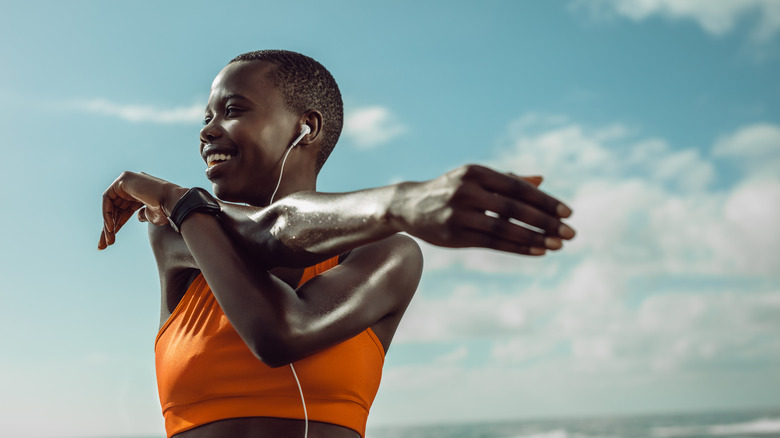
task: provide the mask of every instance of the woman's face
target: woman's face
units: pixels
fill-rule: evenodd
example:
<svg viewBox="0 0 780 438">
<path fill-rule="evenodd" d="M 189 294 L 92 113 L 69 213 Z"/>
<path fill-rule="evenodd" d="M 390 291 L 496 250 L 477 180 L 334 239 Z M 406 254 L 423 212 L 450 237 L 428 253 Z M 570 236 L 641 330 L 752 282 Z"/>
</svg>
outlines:
<svg viewBox="0 0 780 438">
<path fill-rule="evenodd" d="M 206 175 L 212 183 L 215 195 L 225 201 L 242 202 L 260 206 L 267 205 L 279 175 L 280 162 L 286 149 L 298 133 L 300 124 L 297 116 L 285 107 L 281 93 L 267 75 L 275 66 L 269 63 L 255 61 L 232 63 L 225 67 L 214 80 L 205 113 L 204 126 L 200 133 L 200 152 L 207 165 Z"/>
</svg>

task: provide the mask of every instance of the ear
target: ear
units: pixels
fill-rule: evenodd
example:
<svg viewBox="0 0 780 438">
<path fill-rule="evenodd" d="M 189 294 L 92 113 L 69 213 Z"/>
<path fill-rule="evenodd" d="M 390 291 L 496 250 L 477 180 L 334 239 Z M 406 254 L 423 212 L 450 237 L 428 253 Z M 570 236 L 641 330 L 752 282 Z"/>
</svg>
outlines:
<svg viewBox="0 0 780 438">
<path fill-rule="evenodd" d="M 301 121 L 301 125 L 305 124 L 308 125 L 311 130 L 309 134 L 304 135 L 302 139 L 299 141 L 298 146 L 304 146 L 321 142 L 323 138 L 322 126 L 323 118 L 321 113 L 317 110 L 307 110 L 303 115 Z"/>
</svg>

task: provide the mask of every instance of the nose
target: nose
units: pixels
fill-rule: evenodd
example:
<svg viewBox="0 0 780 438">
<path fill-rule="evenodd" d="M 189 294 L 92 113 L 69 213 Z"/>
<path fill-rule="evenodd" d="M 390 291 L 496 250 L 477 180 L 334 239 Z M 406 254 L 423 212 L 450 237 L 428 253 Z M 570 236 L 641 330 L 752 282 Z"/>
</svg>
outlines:
<svg viewBox="0 0 780 438">
<path fill-rule="evenodd" d="M 222 133 L 219 125 L 213 118 L 201 129 L 200 134 L 200 139 L 201 143 L 210 143 L 214 140 L 220 137 Z"/>
</svg>

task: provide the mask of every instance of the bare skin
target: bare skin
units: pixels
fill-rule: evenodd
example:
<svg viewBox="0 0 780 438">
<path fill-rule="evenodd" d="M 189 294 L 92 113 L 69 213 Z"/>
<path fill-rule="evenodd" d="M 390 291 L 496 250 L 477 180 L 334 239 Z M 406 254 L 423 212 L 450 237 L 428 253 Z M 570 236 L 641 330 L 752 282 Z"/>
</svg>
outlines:
<svg viewBox="0 0 780 438">
<path fill-rule="evenodd" d="M 462 167 L 427 182 L 413 182 L 343 194 L 316 193 L 316 153 L 322 141 L 323 116 L 315 109 L 297 115 L 286 108 L 278 91 L 265 76 L 274 65 L 258 62 L 229 64 L 215 79 L 206 112 L 207 122 L 201 132 L 201 154 L 205 158 L 216 153 L 231 155 L 232 159 L 218 163 L 206 171 L 216 195 L 225 201 L 220 217 L 195 212 L 184 221 L 179 235 L 168 226 L 167 216 L 187 189 L 145 174 L 125 172 L 103 193 L 103 226 L 98 247 L 102 250 L 115 242 L 116 234 L 137 210 L 141 220 L 150 222 L 150 239 L 159 270 L 162 291 L 161 324 L 166 321 L 197 272 L 202 272 L 228 319 L 255 356 L 270 366 L 286 365 L 372 328 L 387 351 L 402 317 L 416 289 L 422 270 L 422 257 L 414 240 L 396 233 L 405 232 L 436 245 L 450 247 L 484 247 L 512 253 L 537 256 L 562 247 L 563 241 L 574 237 L 574 231 L 561 221 L 572 213 L 564 204 L 539 190 L 540 177 L 521 178 L 473 165 Z M 219 437 L 303 436 L 303 421 L 268 418 L 235 418 L 211 423 L 176 435 L 188 438 Z M 349 251 L 341 264 L 295 289 L 304 267 Z M 358 437 L 359 433 L 337 425 L 310 422 L 309 436 L 327 438 Z M 279 174 L 281 157 L 304 123 L 312 129 L 290 153 L 275 203 L 268 205 Z M 515 224 L 510 219 L 533 226 L 536 231 Z"/>
</svg>

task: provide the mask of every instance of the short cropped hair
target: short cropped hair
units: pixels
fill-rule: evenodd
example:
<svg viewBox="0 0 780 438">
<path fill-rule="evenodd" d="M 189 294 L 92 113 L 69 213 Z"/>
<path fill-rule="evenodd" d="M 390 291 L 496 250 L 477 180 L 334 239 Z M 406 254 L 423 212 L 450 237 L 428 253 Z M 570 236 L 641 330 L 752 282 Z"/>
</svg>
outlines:
<svg viewBox="0 0 780 438">
<path fill-rule="evenodd" d="M 269 72 L 269 76 L 278 90 L 282 93 L 285 104 L 289 110 L 301 114 L 308 110 L 316 109 L 323 114 L 323 141 L 317 156 L 316 171 L 318 173 L 331 153 L 337 142 L 343 127 L 343 102 L 339 88 L 334 78 L 324 66 L 310 57 L 295 52 L 283 50 L 262 50 L 242 54 L 231 60 L 229 64 L 239 62 L 263 61 L 275 64 L 276 68 Z"/>
</svg>

